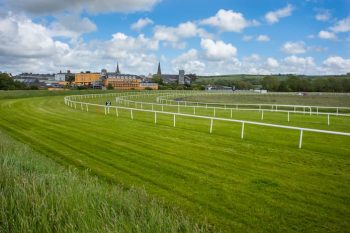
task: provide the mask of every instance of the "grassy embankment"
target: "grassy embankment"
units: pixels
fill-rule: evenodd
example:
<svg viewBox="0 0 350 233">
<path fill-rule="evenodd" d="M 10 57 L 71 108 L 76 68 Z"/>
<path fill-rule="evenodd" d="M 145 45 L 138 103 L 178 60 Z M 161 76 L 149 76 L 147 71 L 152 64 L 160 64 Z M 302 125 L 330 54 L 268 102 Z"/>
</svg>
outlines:
<svg viewBox="0 0 350 233">
<path fill-rule="evenodd" d="M 167 208 L 151 197 L 141 188 L 131 188 L 126 190 L 121 187 L 108 183 L 90 175 L 86 172 L 81 172 L 73 168 L 67 169 L 59 165 L 42 155 L 35 152 L 25 145 L 17 142 L 0 131 L 0 232 L 121 232 L 205 232 L 209 230 L 203 226 L 199 226 L 182 215 L 181 211 L 171 208 Z"/>
<path fill-rule="evenodd" d="M 113 113 L 105 117 L 102 109 L 90 108 L 89 113 L 69 108 L 63 104 L 63 97 L 41 97 L 37 98 L 2 100 L 0 104 L 0 127 L 12 136 L 28 144 L 36 150 L 63 164 L 84 168 L 90 168 L 91 172 L 126 187 L 136 186 L 145 188 L 147 192 L 164 201 L 170 206 L 178 206 L 187 214 L 200 221 L 206 221 L 227 232 L 347 232 L 350 227 L 349 222 L 350 210 L 349 138 L 339 136 L 304 133 L 304 149 L 297 149 L 298 132 L 260 127 L 246 127 L 246 139 L 240 140 L 240 125 L 215 122 L 213 134 L 208 134 L 209 122 L 179 117 L 176 128 L 172 128 L 172 116 L 158 116 L 158 123 L 154 126 L 152 114 L 135 113 L 135 119 L 130 121 L 130 113 L 121 111 L 118 119 Z M 345 129 L 350 125 L 348 120 L 338 124 L 334 129 Z M 312 126 L 312 121 L 304 124 Z"/>
</svg>

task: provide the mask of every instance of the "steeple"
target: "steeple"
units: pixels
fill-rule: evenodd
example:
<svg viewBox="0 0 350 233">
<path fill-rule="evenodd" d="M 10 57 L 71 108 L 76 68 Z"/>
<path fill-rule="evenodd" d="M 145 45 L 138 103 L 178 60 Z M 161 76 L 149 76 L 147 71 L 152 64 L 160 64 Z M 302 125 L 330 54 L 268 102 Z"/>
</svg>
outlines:
<svg viewBox="0 0 350 233">
<path fill-rule="evenodd" d="M 117 61 L 117 66 L 116 73 L 119 74 L 120 74 L 119 65 Z"/>
<path fill-rule="evenodd" d="M 157 74 L 158 75 L 162 76 L 161 75 L 161 70 L 160 63 L 159 61 Z"/>
</svg>

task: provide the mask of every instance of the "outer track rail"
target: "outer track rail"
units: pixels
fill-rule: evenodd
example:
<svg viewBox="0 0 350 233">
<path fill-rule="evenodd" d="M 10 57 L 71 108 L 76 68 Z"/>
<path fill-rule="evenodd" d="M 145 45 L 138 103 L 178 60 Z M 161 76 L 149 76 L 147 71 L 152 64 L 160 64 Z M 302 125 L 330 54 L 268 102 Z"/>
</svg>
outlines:
<svg viewBox="0 0 350 233">
<path fill-rule="evenodd" d="M 104 109 L 105 115 L 109 114 L 111 108 L 115 110 L 118 117 L 118 110 L 121 109 L 125 110 L 130 111 L 130 115 L 131 119 L 134 119 L 134 111 L 153 113 L 154 115 L 154 123 L 157 123 L 157 114 L 172 115 L 173 117 L 173 126 L 176 127 L 176 116 L 188 117 L 198 119 L 206 119 L 210 121 L 209 133 L 212 133 L 214 121 L 222 121 L 229 122 L 238 123 L 242 124 L 241 133 L 241 138 L 244 139 L 244 128 L 246 124 L 253 125 L 285 129 L 300 131 L 299 142 L 298 148 L 302 148 L 303 136 L 303 132 L 310 132 L 328 134 L 333 135 L 350 136 L 350 133 L 334 131 L 316 129 L 299 127 L 274 124 L 242 120 L 223 118 L 212 116 L 214 117 L 196 115 L 181 113 L 163 111 L 155 110 L 142 109 L 120 106 L 108 106 L 80 101 L 77 101 L 83 99 L 90 98 L 106 96 L 118 96 L 120 97 L 131 96 L 129 92 L 128 94 L 122 93 L 115 93 L 111 94 L 94 94 L 90 95 L 68 96 L 64 97 L 65 104 L 76 109 L 78 104 L 81 108 L 81 110 L 84 110 L 84 105 L 87 112 L 90 106 L 100 107 Z M 151 95 L 148 92 L 147 95 Z"/>
</svg>

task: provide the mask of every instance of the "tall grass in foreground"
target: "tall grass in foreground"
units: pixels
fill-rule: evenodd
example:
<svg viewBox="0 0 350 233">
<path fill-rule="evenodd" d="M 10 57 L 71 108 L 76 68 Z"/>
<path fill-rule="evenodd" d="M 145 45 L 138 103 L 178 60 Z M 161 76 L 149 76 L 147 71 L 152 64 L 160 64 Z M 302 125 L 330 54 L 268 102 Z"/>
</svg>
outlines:
<svg viewBox="0 0 350 233">
<path fill-rule="evenodd" d="M 34 152 L 27 146 L 17 142 L 0 132 L 0 232 L 100 232 L 209 232 L 208 227 L 204 225 L 199 225 L 192 222 L 179 211 L 172 208 L 163 206 L 157 201 L 148 196 L 144 191 L 134 188 L 126 190 L 119 186 L 108 184 L 89 175 L 88 173 L 62 167 L 45 157 Z"/>
</svg>

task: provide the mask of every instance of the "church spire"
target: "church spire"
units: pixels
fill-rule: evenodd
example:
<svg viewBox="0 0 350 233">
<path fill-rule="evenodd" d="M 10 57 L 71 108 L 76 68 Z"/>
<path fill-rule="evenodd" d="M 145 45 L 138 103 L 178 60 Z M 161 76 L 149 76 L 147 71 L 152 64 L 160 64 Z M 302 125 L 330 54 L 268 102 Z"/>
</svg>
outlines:
<svg viewBox="0 0 350 233">
<path fill-rule="evenodd" d="M 116 73 L 119 74 L 120 74 L 119 65 L 117 61 L 117 66 Z"/>
<path fill-rule="evenodd" d="M 161 75 L 161 70 L 160 63 L 159 61 L 157 74 L 158 75 L 162 76 Z"/>
</svg>

